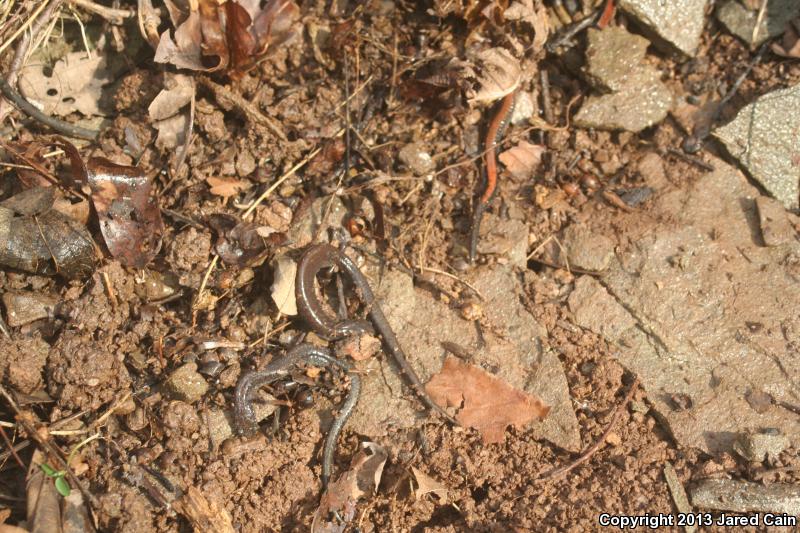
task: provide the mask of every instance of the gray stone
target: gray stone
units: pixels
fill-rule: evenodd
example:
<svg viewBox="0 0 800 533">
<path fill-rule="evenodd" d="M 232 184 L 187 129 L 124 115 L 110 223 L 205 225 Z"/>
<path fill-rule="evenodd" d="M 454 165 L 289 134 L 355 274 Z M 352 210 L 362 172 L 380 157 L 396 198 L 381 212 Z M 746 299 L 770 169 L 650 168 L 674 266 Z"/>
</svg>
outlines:
<svg viewBox="0 0 800 533">
<path fill-rule="evenodd" d="M 608 92 L 614 92 L 618 91 L 631 82 L 632 76 L 636 73 L 644 59 L 649 41 L 643 37 L 630 33 L 621 27 L 614 26 L 601 30 L 590 28 L 588 32 L 588 46 L 586 52 L 587 65 L 585 71 L 588 80 L 595 88 Z"/>
<path fill-rule="evenodd" d="M 728 0 L 719 4 L 716 10 L 716 17 L 726 28 L 730 32 L 752 46 L 758 46 L 768 39 L 781 34 L 786 30 L 786 24 L 800 14 L 800 3 L 796 0 L 770 0 L 767 6 L 767 10 L 759 28 L 755 41 L 753 41 L 753 31 L 757 20 L 758 10 L 750 10 L 738 0 Z"/>
<path fill-rule="evenodd" d="M 562 245 L 566 251 L 569 266 L 584 270 L 599 272 L 606 269 L 614 255 L 614 242 L 604 235 L 594 233 L 584 226 L 579 224 L 571 224 L 564 232 Z M 559 263 L 564 262 L 560 259 Z"/>
<path fill-rule="evenodd" d="M 756 512 L 785 513 L 796 517 L 800 512 L 800 486 L 793 484 L 781 484 L 777 483 L 767 486 L 757 483 L 743 481 L 723 479 L 708 479 L 701 482 L 690 491 L 693 505 L 698 508 L 743 513 Z"/>
<path fill-rule="evenodd" d="M 800 109 L 800 85 L 785 89 L 774 91 L 760 97 L 742 109 L 730 123 L 714 130 L 713 135 L 722 142 L 732 157 L 736 158 L 752 177 L 764 186 L 767 191 L 777 199 L 788 209 L 798 209 L 798 197 L 800 193 L 800 134 L 798 134 L 798 109 Z"/>
<path fill-rule="evenodd" d="M 513 266 L 525 267 L 527 262 L 527 253 L 529 229 L 527 224 L 520 220 L 503 218 L 487 212 L 481 225 L 481 235 L 478 245 L 478 251 L 481 256 L 490 255 L 497 256 L 508 260 Z"/>
<path fill-rule="evenodd" d="M 762 238 L 767 246 L 779 246 L 791 242 L 795 239 L 796 233 L 790 220 L 790 215 L 780 203 L 770 198 L 761 196 L 756 199 L 756 203 L 759 219 Z"/>
<path fill-rule="evenodd" d="M 575 319 L 576 324 L 593 332 L 602 335 L 611 342 L 616 341 L 629 329 L 635 326 L 635 320 L 616 299 L 612 297 L 604 287 L 591 276 L 582 276 L 576 280 L 574 289 L 568 299 L 568 305 Z"/>
<path fill-rule="evenodd" d="M 400 151 L 398 155 L 399 159 L 416 175 L 420 176 L 429 173 L 434 167 L 434 163 L 430 154 L 426 151 L 424 146 L 420 143 L 412 143 L 404 146 Z"/>
<path fill-rule="evenodd" d="M 575 117 L 575 125 L 579 127 L 607 130 L 621 130 L 638 132 L 659 122 L 665 118 L 673 104 L 673 96 L 667 87 L 660 81 L 658 72 L 652 67 L 642 65 L 639 70 L 631 76 L 630 83 L 617 92 L 605 95 L 589 97 Z"/>
<path fill-rule="evenodd" d="M 775 434 L 767 433 L 747 433 L 740 436 L 734 444 L 734 450 L 741 456 L 747 460 L 753 462 L 762 462 L 767 458 L 774 459 L 790 446 L 790 441 L 786 436 L 779 433 Z"/>
<path fill-rule="evenodd" d="M 632 316 L 637 325 L 619 334 L 617 359 L 640 378 L 656 415 L 680 446 L 698 448 L 712 455 L 731 451 L 737 435 L 759 428 L 775 428 L 795 445 L 800 444 L 800 419 L 788 416 L 779 402 L 795 403 L 794 390 L 788 386 L 800 373 L 800 361 L 796 356 L 796 343 L 800 341 L 800 318 L 796 309 L 800 298 L 800 285 L 791 277 L 786 254 L 800 255 L 800 243 L 796 242 L 780 247 L 762 246 L 754 200 L 760 194 L 741 173 L 716 158 L 710 163 L 717 169 L 701 178 L 688 189 L 666 192 L 636 227 L 626 248 L 620 248 L 601 282 L 608 291 Z M 756 409 L 747 402 L 748 393 L 754 390 L 768 391 L 775 402 Z M 672 398 L 685 398 L 684 406 L 677 406 Z"/>
<path fill-rule="evenodd" d="M 184 401 L 188 403 L 193 403 L 199 400 L 207 391 L 209 387 L 202 375 L 197 372 L 197 365 L 192 362 L 185 364 L 174 371 L 167 380 L 164 385 L 167 392 L 171 398 Z"/>
<path fill-rule="evenodd" d="M 425 290 L 415 288 L 409 275 L 393 270 L 385 271 L 380 279 L 378 266 L 370 263 L 364 271 L 373 281 L 373 288 L 411 364 L 424 383 L 440 369 L 446 354 L 441 345 L 443 341 L 455 342 L 471 354 L 470 362 L 490 371 L 514 387 L 537 395 L 552 408 L 545 420 L 532 423 L 531 428 L 535 438 L 543 438 L 565 449 L 576 451 L 581 448 L 580 434 L 563 369 L 557 355 L 542 349 L 540 339 L 547 334 L 521 303 L 522 286 L 512 268 L 495 265 L 475 269 L 467 280 L 487 299 L 480 303 L 486 316 L 487 325 L 483 328 L 483 343 L 479 337 L 474 323 L 463 318 L 460 314 Z M 420 400 L 413 394 L 389 357 L 384 353 L 356 364 L 362 377 L 362 397 L 371 400 L 359 402 L 347 427 L 357 433 L 375 436 L 385 435 L 390 426 L 405 428 L 416 426 L 425 415 Z M 493 330 L 498 324 L 504 327 L 500 334 Z"/>
<path fill-rule="evenodd" d="M 708 0 L 619 0 L 619 7 L 633 17 L 639 23 L 655 38 L 654 43 L 664 46 L 671 51 L 676 50 L 685 55 L 692 56 L 696 53 L 705 20 L 705 11 Z"/>
</svg>

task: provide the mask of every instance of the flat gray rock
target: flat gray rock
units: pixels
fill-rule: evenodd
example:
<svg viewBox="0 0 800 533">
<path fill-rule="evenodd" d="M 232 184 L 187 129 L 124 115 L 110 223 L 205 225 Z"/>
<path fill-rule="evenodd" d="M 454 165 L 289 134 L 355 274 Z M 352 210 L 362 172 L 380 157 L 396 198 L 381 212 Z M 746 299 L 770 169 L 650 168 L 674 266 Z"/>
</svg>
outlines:
<svg viewBox="0 0 800 533">
<path fill-rule="evenodd" d="M 754 179 L 761 183 L 765 189 L 788 209 L 797 210 L 800 206 L 797 199 L 800 194 L 800 134 L 798 130 L 798 109 L 800 109 L 800 85 L 785 89 L 774 91 L 760 97 L 742 109 L 730 123 L 714 130 L 713 135 L 722 142 L 732 157 L 736 158 Z"/>
<path fill-rule="evenodd" d="M 655 412 L 680 446 L 697 448 L 711 454 L 731 451 L 738 436 L 759 428 L 773 428 L 796 445 L 800 444 L 800 419 L 779 406 L 780 401 L 796 406 L 800 388 L 800 364 L 795 351 L 800 339 L 800 273 L 791 260 L 800 254 L 799 241 L 780 247 L 764 247 L 759 234 L 759 221 L 754 201 L 760 194 L 739 171 L 715 159 L 716 170 L 697 181 L 690 189 L 665 193 L 653 207 L 627 248 L 618 250 L 608 270 L 600 279 L 579 278 L 569 304 L 577 323 L 616 343 L 618 360 L 641 379 Z M 777 402 L 751 406 L 747 399 L 754 393 L 766 394 Z"/>
<path fill-rule="evenodd" d="M 673 96 L 667 87 L 660 81 L 658 72 L 650 66 L 642 65 L 639 71 L 631 76 L 631 82 L 617 92 L 611 94 L 589 97 L 578 112 L 573 123 L 579 127 L 607 130 L 623 130 L 633 132 L 638 132 L 659 122 L 665 118 L 673 104 Z"/>
<path fill-rule="evenodd" d="M 785 513 L 795 518 L 800 514 L 800 486 L 788 484 L 772 484 L 767 486 L 757 483 L 724 479 L 707 479 L 695 486 L 691 492 L 692 503 L 696 507 L 707 509 L 745 513 L 759 512 L 766 513 Z M 793 524 L 784 522 L 784 526 Z M 782 525 L 778 523 L 771 525 Z"/>
<path fill-rule="evenodd" d="M 542 349 L 540 339 L 546 332 L 522 305 L 518 296 L 522 291 L 521 283 L 511 268 L 494 265 L 491 269 L 477 269 L 469 280 L 487 299 L 482 305 L 490 325 L 503 324 L 502 336 L 487 326 L 483 330 L 485 346 L 481 348 L 475 324 L 462 318 L 461 313 L 435 298 L 428 291 L 414 287 L 411 278 L 404 273 L 387 270 L 378 284 L 373 267 L 365 270 L 373 281 L 373 287 L 385 313 L 408 357 L 423 383 L 440 370 L 446 355 L 441 343 L 446 341 L 458 344 L 471 354 L 470 362 L 496 375 L 518 389 L 537 395 L 552 408 L 545 420 L 532 423 L 534 434 L 567 450 L 578 451 L 581 447 L 580 435 L 563 369 L 557 355 Z M 422 405 L 385 354 L 381 354 L 357 365 L 362 377 L 362 399 L 348 423 L 348 428 L 358 433 L 373 436 L 385 435 L 389 426 L 412 428 L 427 416 Z"/>
<path fill-rule="evenodd" d="M 609 92 L 619 91 L 627 84 L 631 82 L 631 77 L 638 69 L 644 58 L 649 41 L 641 36 L 630 33 L 622 27 L 614 26 L 601 30 L 592 28 L 588 29 L 588 46 L 586 52 L 587 63 L 585 71 L 588 80 L 595 88 Z"/>
<path fill-rule="evenodd" d="M 656 44 L 665 45 L 671 51 L 677 51 L 688 56 L 694 56 L 698 47 L 705 20 L 705 11 L 708 0 L 672 0 L 668 1 L 660 0 L 619 0 L 619 7 L 630 15 L 654 37 Z"/>
<path fill-rule="evenodd" d="M 785 31 L 787 22 L 800 15 L 800 3 L 796 0 L 770 0 L 767 6 L 767 10 L 759 28 L 755 41 L 753 41 L 753 31 L 757 21 L 758 11 L 749 9 L 738 0 L 726 0 L 718 5 L 715 13 L 717 18 L 726 28 L 732 34 L 740 38 L 751 46 L 758 46 L 768 39 L 781 34 Z"/>
</svg>

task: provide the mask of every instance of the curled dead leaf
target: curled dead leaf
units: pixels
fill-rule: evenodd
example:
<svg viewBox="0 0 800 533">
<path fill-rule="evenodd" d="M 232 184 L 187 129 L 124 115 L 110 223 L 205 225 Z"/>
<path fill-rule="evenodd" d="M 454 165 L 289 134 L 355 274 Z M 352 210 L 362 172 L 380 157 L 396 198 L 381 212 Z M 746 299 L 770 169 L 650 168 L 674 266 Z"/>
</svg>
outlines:
<svg viewBox="0 0 800 533">
<path fill-rule="evenodd" d="M 484 51 L 478 54 L 476 64 L 478 89 L 470 98 L 470 102 L 492 102 L 500 99 L 516 90 L 519 85 L 521 76 L 521 67 L 519 62 L 507 49 L 496 47 Z"/>
<path fill-rule="evenodd" d="M 550 30 L 550 24 L 547 10 L 543 3 L 537 1 L 535 5 L 533 0 L 521 0 L 513 2 L 505 11 L 504 14 L 505 19 L 512 21 L 519 21 L 528 25 L 534 30 L 533 49 L 540 50 L 545 46 Z"/>
<path fill-rule="evenodd" d="M 352 460 L 349 470 L 341 474 L 338 479 L 330 484 L 321 499 L 320 504 L 314 516 L 311 529 L 312 533 L 327 533 L 341 531 L 354 519 L 357 502 L 361 497 L 375 492 L 380 483 L 385 463 L 388 457 L 387 451 L 376 443 L 364 442 L 361 449 Z M 337 521 L 336 515 L 342 519 Z"/>
<path fill-rule="evenodd" d="M 426 386 L 426 390 L 437 404 L 459 408 L 456 419 L 463 426 L 475 428 L 482 434 L 484 444 L 503 442 L 506 427 L 512 425 L 521 428 L 535 419 L 543 419 L 549 413 L 550 407 L 533 395 L 517 390 L 504 381 L 476 366 L 465 363 L 450 355 L 445 361 L 441 371 L 432 378 Z"/>
<path fill-rule="evenodd" d="M 501 153 L 498 158 L 514 176 L 522 178 L 529 178 L 533 176 L 536 169 L 540 164 L 542 155 L 545 150 L 545 146 L 535 145 L 525 141 L 521 141 L 515 146 Z"/>
<path fill-rule="evenodd" d="M 223 70 L 239 73 L 249 70 L 268 52 L 269 48 L 282 44 L 294 34 L 293 29 L 299 14 L 299 7 L 291 0 L 268 0 L 263 9 L 253 0 L 230 0 L 224 3 L 213 0 L 197 0 L 192 5 L 188 15 L 172 2 L 168 3 L 168 10 L 175 26 L 174 41 L 167 30 L 160 37 L 155 56 L 155 62 L 172 64 L 180 68 L 208 72 Z"/>
<path fill-rule="evenodd" d="M 234 178 L 218 177 L 212 177 L 214 176 L 206 178 L 206 182 L 211 186 L 210 190 L 211 194 L 222 197 L 226 199 L 230 197 L 238 195 L 242 191 L 252 187 L 252 183 L 245 180 L 238 180 Z"/>
<path fill-rule="evenodd" d="M 57 274 L 69 279 L 86 277 L 92 273 L 96 265 L 96 256 L 94 243 L 87 229 L 79 222 L 52 208 L 55 196 L 52 188 L 40 188 L 36 187 L 22 192 L 0 203 L 0 265 L 18 269 L 35 274 L 53 275 Z"/>
<path fill-rule="evenodd" d="M 127 267 L 144 268 L 160 250 L 163 225 L 159 208 L 151 193 L 152 181 L 140 168 L 116 164 L 104 158 L 97 157 L 89 159 L 86 164 L 87 180 L 92 192 L 91 198 L 99 219 L 101 232 L 109 252 Z"/>
<path fill-rule="evenodd" d="M 447 487 L 438 481 L 412 466 L 412 470 L 416 483 L 416 487 L 414 491 L 415 500 L 419 500 L 427 494 L 431 494 L 437 498 L 439 504 L 446 504 L 448 491 Z"/>
</svg>

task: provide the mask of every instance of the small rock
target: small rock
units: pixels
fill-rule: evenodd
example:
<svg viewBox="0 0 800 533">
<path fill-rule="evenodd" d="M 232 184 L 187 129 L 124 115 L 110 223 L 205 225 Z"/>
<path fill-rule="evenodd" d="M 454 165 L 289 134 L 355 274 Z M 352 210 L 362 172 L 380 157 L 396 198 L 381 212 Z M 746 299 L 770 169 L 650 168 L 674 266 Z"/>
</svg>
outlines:
<svg viewBox="0 0 800 533">
<path fill-rule="evenodd" d="M 783 33 L 787 24 L 794 18 L 800 15 L 800 4 L 795 0 L 770 0 L 766 13 L 762 20 L 755 42 L 753 39 L 753 34 L 759 11 L 749 9 L 738 0 L 728 0 L 719 4 L 715 14 L 717 18 L 726 28 L 732 34 L 740 38 L 752 47 L 758 46 L 767 40 Z"/>
<path fill-rule="evenodd" d="M 614 242 L 606 236 L 593 233 L 582 225 L 572 224 L 565 230 L 562 243 L 567 252 L 567 256 L 570 267 L 574 267 L 584 270 L 599 272 L 606 269 L 614 255 Z"/>
<path fill-rule="evenodd" d="M 667 180 L 663 160 L 660 155 L 654 152 L 649 152 L 637 162 L 636 169 L 644 181 L 646 185 L 656 190 L 664 188 L 667 184 Z"/>
<path fill-rule="evenodd" d="M 178 284 L 178 280 L 175 275 L 170 273 L 164 274 L 151 270 L 144 270 L 141 274 L 136 276 L 134 289 L 137 296 L 148 302 L 162 300 L 175 294 Z"/>
<path fill-rule="evenodd" d="M 698 47 L 705 20 L 705 11 L 708 0 L 684 0 L 679 2 L 675 1 L 653 0 L 619 0 L 619 8 L 628 13 L 657 38 L 654 44 L 665 45 L 671 51 L 676 50 L 687 56 L 694 56 Z"/>
<path fill-rule="evenodd" d="M 301 248 L 309 244 L 317 232 L 321 235 L 326 235 L 329 228 L 341 228 L 348 212 L 338 195 L 331 198 L 320 198 L 314 201 L 309 209 L 303 210 L 292 223 L 287 233 L 287 241 L 293 243 L 294 248 Z M 327 215 L 325 228 L 319 229 L 326 211 Z"/>
<path fill-rule="evenodd" d="M 200 399 L 207 391 L 209 387 L 202 375 L 197 372 L 197 364 L 190 362 L 176 369 L 170 376 L 165 383 L 165 388 L 171 397 L 189 403 L 193 403 Z"/>
<path fill-rule="evenodd" d="M 256 168 L 256 162 L 252 154 L 249 150 L 242 150 L 236 159 L 235 167 L 237 175 L 241 178 L 244 178 L 253 173 Z"/>
<path fill-rule="evenodd" d="M 274 280 L 271 289 L 271 296 L 279 311 L 285 315 L 294 316 L 298 314 L 295 295 L 295 280 L 297 269 L 297 262 L 286 256 L 282 256 L 275 259 L 272 264 Z"/>
<path fill-rule="evenodd" d="M 478 251 L 482 255 L 507 256 L 511 264 L 525 268 L 527 261 L 527 242 L 529 230 L 528 225 L 518 220 L 504 219 L 490 214 L 484 216 L 484 221 L 481 226 L 482 234 L 478 247 Z"/>
<path fill-rule="evenodd" d="M 420 143 L 411 143 L 404 146 L 400 151 L 398 156 L 401 162 L 410 168 L 414 174 L 420 176 L 428 173 L 434 168 L 434 163 L 430 154 L 426 151 L 424 146 Z"/>
<path fill-rule="evenodd" d="M 780 203 L 773 199 L 761 196 L 755 199 L 759 218 L 761 232 L 764 242 L 768 246 L 778 246 L 793 241 L 795 236 L 795 232 L 788 215 L 784 208 Z"/>
<path fill-rule="evenodd" d="M 754 433 L 748 433 L 739 436 L 733 446 L 734 451 L 747 460 L 753 462 L 761 462 L 768 458 L 773 459 L 791 445 L 787 436 L 782 434 Z"/>
<path fill-rule="evenodd" d="M 631 77 L 634 81 L 617 93 L 599 96 L 591 96 L 575 116 L 575 125 L 581 127 L 608 130 L 622 130 L 638 132 L 663 120 L 666 116 L 673 102 L 672 94 L 660 80 L 657 72 L 650 67 L 642 67 L 642 71 Z"/>
<path fill-rule="evenodd" d="M 585 72 L 589 81 L 594 87 L 606 92 L 615 92 L 620 90 L 631 81 L 631 76 L 637 69 L 644 59 L 649 42 L 643 37 L 630 33 L 623 28 L 614 26 L 602 30 L 588 29 L 588 46 L 586 51 L 587 65 Z"/>
<path fill-rule="evenodd" d="M 635 325 L 634 319 L 617 300 L 612 297 L 602 285 L 590 276 L 582 276 L 576 280 L 574 289 L 568 299 L 568 305 L 575 318 L 575 322 L 580 326 L 603 336 L 610 341 L 615 341 L 620 338 L 623 333 Z"/>
<path fill-rule="evenodd" d="M 740 513 L 757 512 L 784 513 L 795 516 L 800 515 L 800 487 L 795 484 L 783 484 L 777 483 L 766 486 L 756 483 L 735 480 L 721 479 L 708 479 L 699 483 L 691 492 L 692 504 L 696 507 L 714 510 L 727 511 L 732 511 Z"/>
<path fill-rule="evenodd" d="M 743 108 L 730 123 L 714 130 L 713 135 L 724 144 L 731 156 L 737 159 L 753 178 L 762 184 L 767 191 L 777 199 L 788 209 L 798 210 L 798 197 L 800 193 L 800 137 L 797 133 L 797 109 L 800 109 L 800 84 L 790 88 L 774 91 L 758 98 L 752 103 Z"/>
<path fill-rule="evenodd" d="M 56 306 L 58 302 L 57 298 L 45 294 L 30 292 L 8 292 L 3 294 L 2 298 L 6 311 L 7 322 L 10 327 L 16 327 L 24 325 L 40 319 L 52 317 Z"/>
<path fill-rule="evenodd" d="M 616 433 L 612 431 L 606 437 L 606 443 L 613 447 L 617 447 L 621 445 L 622 441 L 620 436 Z"/>
</svg>

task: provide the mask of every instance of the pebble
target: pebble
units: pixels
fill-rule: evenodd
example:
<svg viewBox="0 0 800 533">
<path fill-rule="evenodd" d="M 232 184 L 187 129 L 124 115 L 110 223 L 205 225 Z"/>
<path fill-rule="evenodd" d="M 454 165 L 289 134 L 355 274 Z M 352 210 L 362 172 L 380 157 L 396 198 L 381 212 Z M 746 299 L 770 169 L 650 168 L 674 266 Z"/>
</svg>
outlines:
<svg viewBox="0 0 800 533">
<path fill-rule="evenodd" d="M 572 224 L 564 232 L 562 243 L 567 252 L 567 256 L 570 267 L 596 272 L 605 270 L 614 256 L 614 242 L 606 236 L 594 233 L 584 226 Z"/>
<path fill-rule="evenodd" d="M 752 103 L 742 108 L 731 122 L 713 131 L 713 136 L 723 143 L 729 154 L 739 162 L 755 180 L 762 184 L 765 189 L 788 209 L 797 210 L 800 191 L 800 136 L 797 129 L 797 111 L 800 107 L 800 84 L 786 89 L 777 90 L 759 97 Z"/>
<path fill-rule="evenodd" d="M 164 385 L 170 397 L 190 403 L 194 403 L 203 397 L 209 387 L 202 375 L 198 373 L 197 366 L 194 362 L 190 362 L 183 365 L 174 371 L 167 380 Z"/>
<path fill-rule="evenodd" d="M 434 163 L 432 157 L 425 149 L 424 145 L 420 143 L 411 143 L 404 146 L 400 151 L 398 155 L 400 161 L 406 165 L 415 175 L 420 176 L 428 173 L 434 169 Z"/>
<path fill-rule="evenodd" d="M 52 296 L 45 294 L 30 292 L 8 292 L 2 295 L 2 300 L 6 310 L 7 324 L 11 327 L 18 327 L 41 319 L 53 317 L 55 307 L 58 303 L 58 299 Z"/>
<path fill-rule="evenodd" d="M 779 433 L 775 434 L 763 433 L 748 433 L 739 436 L 732 448 L 741 456 L 751 462 L 761 462 L 768 458 L 773 459 L 777 458 L 780 453 L 787 449 L 791 444 L 787 436 Z"/>
<path fill-rule="evenodd" d="M 762 237 L 766 246 L 778 246 L 794 241 L 796 233 L 790 221 L 788 213 L 780 203 L 773 199 L 761 196 L 756 199 L 756 203 Z"/>
<path fill-rule="evenodd" d="M 653 0 L 619 0 L 619 7 L 644 27 L 647 32 L 655 37 L 655 44 L 660 45 L 670 51 L 677 51 L 686 56 L 694 56 L 697 50 L 705 21 L 705 11 L 708 0 L 689 0 L 675 1 Z"/>
<path fill-rule="evenodd" d="M 730 33 L 738 37 L 752 47 L 757 47 L 765 41 L 784 32 L 787 24 L 794 18 L 800 15 L 800 3 L 796 0 L 769 0 L 768 9 L 760 25 L 754 42 L 753 33 L 757 21 L 758 11 L 749 9 L 738 0 L 728 0 L 719 3 L 715 13 L 716 18 L 721 22 Z"/>
</svg>

